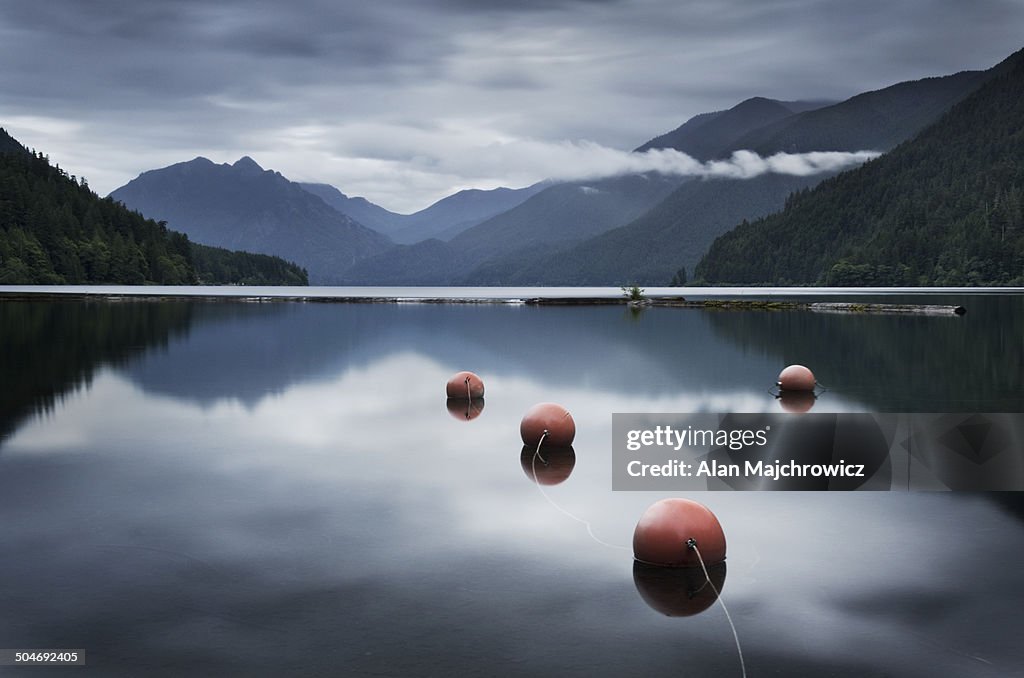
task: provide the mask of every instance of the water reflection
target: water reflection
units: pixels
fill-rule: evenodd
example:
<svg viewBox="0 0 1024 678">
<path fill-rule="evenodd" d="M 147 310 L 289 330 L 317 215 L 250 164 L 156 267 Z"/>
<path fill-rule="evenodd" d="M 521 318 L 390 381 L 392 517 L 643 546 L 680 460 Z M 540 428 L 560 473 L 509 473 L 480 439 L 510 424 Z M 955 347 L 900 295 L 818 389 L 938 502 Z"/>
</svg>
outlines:
<svg viewBox="0 0 1024 678">
<path fill-rule="evenodd" d="M 763 388 L 793 356 L 778 353 L 804 327 L 747 344 L 722 335 L 717 314 L 651 308 L 633 323 L 617 309 L 205 304 L 112 305 L 100 313 L 21 308 L 3 325 L 4 357 L 24 350 L 37 375 L 22 374 L 14 358 L 3 361 L 4 417 L 11 432 L 0 448 L 0 647 L 88 647 L 91 674 L 126 675 L 159 672 L 178 675 L 384 674 L 657 675 L 729 675 L 737 670 L 731 635 L 724 617 L 710 605 L 696 624 L 681 625 L 650 612 L 627 547 L 637 519 L 654 498 L 650 493 L 609 492 L 612 411 L 776 411 L 779 405 Z M 1005 675 L 1024 662 L 1016 636 L 1024 534 L 1019 517 L 982 496 L 955 494 L 718 493 L 707 499 L 730 538 L 729 602 L 752 673 L 790 675 Z M 587 521 L 594 534 L 550 504 L 512 461 L 522 412 L 550 399 L 566 404 L 578 424 L 570 481 L 541 488 L 564 511 Z M 468 426 L 440 411 L 437 385 L 466 363 L 487 377 L 487 414 Z M 814 411 L 855 409 L 936 389 L 912 381 L 899 393 L 844 391 L 840 378 Z M 965 356 L 968 367 L 1003 365 L 1000 354 Z M 864 587 L 864 562 L 886 564 Z M 816 374 L 844 375 L 844 367 L 816 365 Z M 53 405 L 45 419 L 28 414 L 45 401 Z M 935 378 L 951 393 L 955 369 Z M 666 587 L 701 602 L 705 592 Z"/>
<path fill-rule="evenodd" d="M 3 301 L 0 305 L 0 444 L 28 417 L 53 411 L 65 396 L 89 385 L 97 369 L 102 365 L 122 366 L 153 348 L 166 348 L 170 339 L 185 337 L 192 323 L 196 309 L 193 304 L 105 303 L 51 302 L 47 303 Z"/>
<path fill-rule="evenodd" d="M 1024 294 L 993 297 L 960 297 L 932 300 L 926 303 L 961 303 L 970 309 L 965 317 L 937 317 L 910 315 L 832 314 L 763 312 L 706 314 L 716 334 L 740 350 L 762 353 L 775 359 L 779 365 L 796 362 L 808 365 L 831 393 L 837 392 L 867 404 L 872 411 L 941 412 L 1024 412 L 1024 341 Z"/>
<path fill-rule="evenodd" d="M 635 561 L 633 567 L 633 579 L 638 593 L 650 608 L 666 616 L 675 617 L 685 617 L 697 615 L 711 607 L 718 598 L 718 593 L 722 593 L 726 577 L 726 565 L 725 561 L 709 566 L 707 578 L 701 568 L 672 568 L 655 566 Z"/>
<path fill-rule="evenodd" d="M 403 351 L 417 351 L 451 364 L 470 362 L 490 374 L 523 375 L 540 381 L 650 395 L 702 392 L 705 408 L 716 394 L 746 392 L 756 397 L 758 410 L 770 407 L 760 388 L 771 383 L 781 365 L 798 359 L 811 364 L 830 390 L 817 408 L 835 411 L 855 407 L 879 411 L 1019 411 L 1024 409 L 1024 346 L 1024 295 L 972 298 L 968 317 L 870 316 L 766 312 L 705 312 L 652 308 L 635 322 L 622 322 L 621 309 L 613 307 L 538 308 L 305 304 L 4 302 L 0 307 L 3 324 L 0 371 L 5 385 L 1 413 L 4 436 L 27 414 L 51 407 L 55 398 L 86 383 L 97 365 L 114 364 L 147 390 L 208 405 L 225 397 L 252 404 L 259 398 Z M 775 405 L 799 412 L 815 404 L 806 399 L 787 399 Z"/>
<path fill-rule="evenodd" d="M 477 418 L 482 412 L 485 406 L 485 402 L 483 398 L 479 398 L 472 400 L 461 398 L 448 398 L 446 402 L 446 409 L 453 418 L 463 421 L 470 421 Z"/>
<path fill-rule="evenodd" d="M 1019 418 L 1010 418 L 998 415 L 970 414 L 938 414 L 917 419 L 910 436 L 902 443 L 911 458 L 919 482 L 923 476 L 932 480 L 931 485 L 956 490 L 972 490 L 981 489 L 1012 490 L 1020 487 L 1020 479 L 1024 477 L 1024 426 Z"/>
<path fill-rule="evenodd" d="M 529 479 L 539 484 L 548 486 L 560 484 L 569 478 L 576 463 L 575 449 L 571 446 L 562 447 L 546 446 L 537 451 L 536 446 L 524 445 L 521 451 L 520 458 L 521 466 Z"/>
<path fill-rule="evenodd" d="M 813 407 L 817 399 L 817 395 L 812 391 L 784 391 L 779 393 L 776 397 L 780 407 L 784 411 L 795 414 L 805 413 L 810 411 Z"/>
</svg>

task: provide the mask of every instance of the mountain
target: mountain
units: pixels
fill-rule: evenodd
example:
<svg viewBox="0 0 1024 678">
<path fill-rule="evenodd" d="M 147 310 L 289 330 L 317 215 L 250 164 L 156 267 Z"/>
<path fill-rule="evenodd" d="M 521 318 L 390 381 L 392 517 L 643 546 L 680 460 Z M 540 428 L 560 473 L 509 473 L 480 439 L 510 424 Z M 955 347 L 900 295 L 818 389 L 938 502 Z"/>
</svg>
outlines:
<svg viewBox="0 0 1024 678">
<path fill-rule="evenodd" d="M 401 228 L 405 215 L 394 213 L 361 197 L 349 197 L 334 186 L 322 183 L 308 183 L 296 182 L 301 188 L 321 198 L 325 203 L 341 213 L 350 217 L 359 223 L 389 237 L 394 240 L 395 231 Z"/>
<path fill-rule="evenodd" d="M 489 190 L 469 189 L 457 192 L 438 201 L 421 211 L 408 215 L 402 229 L 396 236 L 396 242 L 411 243 L 431 238 L 449 240 L 474 226 L 502 213 L 514 208 L 551 185 L 550 182 L 540 182 L 518 190 L 502 187 Z"/>
<path fill-rule="evenodd" d="M 694 266 L 716 237 L 744 219 L 765 215 L 781 208 L 790 192 L 815 184 L 822 179 L 821 175 L 807 177 L 768 174 L 749 180 L 715 179 L 687 181 L 659 204 L 630 224 L 606 232 L 570 248 L 536 257 L 512 272 L 506 282 L 511 285 L 558 285 L 613 286 L 632 284 L 655 286 L 667 285 L 681 267 L 692 273 Z"/>
<path fill-rule="evenodd" d="M 737 139 L 754 130 L 779 120 L 792 117 L 795 112 L 781 102 L 761 97 L 746 99 L 729 110 L 702 114 L 694 117 L 675 130 L 655 138 L 635 149 L 638 153 L 659 148 L 669 148 L 681 151 L 697 159 L 705 161 L 721 157 L 724 149 L 730 148 Z"/>
<path fill-rule="evenodd" d="M 198 246 L 186 237 L 109 199 L 101 199 L 89 189 L 84 179 L 78 181 L 58 167 L 51 166 L 45 156 L 27 150 L 0 128 L 0 284 L 71 284 L 92 283 L 115 284 L 185 284 L 206 283 L 229 284 L 307 284 L 306 272 L 282 259 Z"/>
<path fill-rule="evenodd" d="M 407 246 L 400 245 L 378 256 L 366 259 L 349 270 L 346 279 L 347 284 L 503 284 L 504 274 L 495 275 L 495 270 L 504 270 L 505 262 L 518 262 L 524 255 L 545 254 L 571 245 L 633 219 L 667 196 L 682 181 L 677 178 L 652 174 L 626 176 L 589 182 L 574 182 L 550 185 L 517 206 L 462 232 L 446 243 L 435 239 Z"/>
<path fill-rule="evenodd" d="M 695 272 L 698 278 L 715 283 L 873 285 L 1024 285 L 1024 164 L 1024 96 L 1024 53 L 1022 49 L 996 67 L 987 82 L 914 138 L 874 161 L 822 183 L 818 188 L 792 196 L 782 212 L 740 226 L 716 240 Z"/>
<path fill-rule="evenodd" d="M 767 174 L 747 180 L 718 179 L 687 182 L 635 221 L 517 270 L 509 279 L 509 284 L 544 284 L 617 285 L 627 283 L 666 285 L 680 268 L 692 274 L 694 267 L 715 239 L 742 221 L 762 217 L 781 209 L 791 192 L 816 185 L 831 174 L 802 177 Z M 779 118 L 720 147 L 717 156 L 722 158 L 741 148 L 754 148 L 764 156 L 783 151 L 861 150 L 866 149 L 889 150 L 895 143 L 909 138 L 999 70 L 1000 66 L 981 72 L 964 72 L 949 76 L 902 83 L 818 109 L 809 103 L 806 111 Z M 774 102 L 777 106 L 751 99 L 729 110 L 760 110 L 766 117 L 781 106 L 799 107 L 801 102 Z M 715 122 L 717 118 L 694 128 L 689 134 Z M 752 116 L 744 115 L 735 119 L 752 120 Z M 734 133 L 743 126 L 732 126 Z M 716 145 L 725 137 L 718 135 Z"/>
<path fill-rule="evenodd" d="M 522 191 L 535 190 L 535 194 L 504 212 L 459 233 L 446 245 L 435 240 L 395 248 L 359 263 L 349 271 L 346 281 L 350 284 L 505 284 L 542 277 L 560 285 L 583 277 L 591 262 L 584 256 L 576 258 L 577 275 L 563 275 L 562 261 L 549 262 L 538 270 L 534 262 L 547 259 L 590 238 L 629 223 L 666 198 L 685 179 L 651 174 L 626 176 L 586 182 L 538 184 Z M 676 130 L 643 144 L 637 151 L 653 148 L 674 148 L 704 159 L 714 156 L 718 149 L 752 129 L 814 106 L 806 102 L 791 102 L 790 106 L 774 100 L 755 98 L 742 102 L 729 110 L 697 115 Z M 723 229 L 735 223 L 730 212 L 721 219 Z"/>
<path fill-rule="evenodd" d="M 490 190 L 469 189 L 460 191 L 444 198 L 424 209 L 409 215 L 395 214 L 362 198 L 350 198 L 334 187 L 326 184 L 298 184 L 303 188 L 319 196 L 329 205 L 363 224 L 388 236 L 397 243 L 410 244 L 433 238 L 447 240 L 469 228 L 516 206 L 549 185 L 541 182 L 522 189 L 498 188 Z"/>
<path fill-rule="evenodd" d="M 956 74 L 899 83 L 886 88 L 857 95 L 839 103 L 777 120 L 739 136 L 727 147 L 728 151 L 747 149 L 766 155 L 782 152 L 889 150 L 935 120 L 953 105 L 991 76 L 993 71 L 965 71 Z"/>
<path fill-rule="evenodd" d="M 834 100 L 799 100 L 797 101 L 780 101 L 778 102 L 796 114 L 818 109 L 838 103 Z"/>
<path fill-rule="evenodd" d="M 346 281 L 355 284 L 594 285 L 667 284 L 682 267 L 691 272 L 715 238 L 741 222 L 761 217 L 781 209 L 792 192 L 816 185 L 831 174 L 803 177 L 769 174 L 750 179 L 687 180 L 649 175 L 642 182 L 635 177 L 620 177 L 592 182 L 572 182 L 548 187 L 513 209 L 465 231 L 447 243 L 432 242 L 397 248 L 363 261 L 350 270 Z M 760 97 L 748 99 L 727 110 L 696 115 L 677 129 L 650 140 L 636 149 L 675 148 L 703 161 L 728 157 L 736 150 L 754 147 L 763 155 L 790 150 L 885 150 L 910 137 L 992 75 L 992 70 L 908 82 L 853 97 L 843 102 L 781 101 Z"/>
<path fill-rule="evenodd" d="M 431 285 L 453 285 L 464 268 L 459 258 L 458 251 L 445 242 L 435 239 L 430 239 L 410 245 L 397 245 L 383 253 L 366 259 L 358 263 L 348 270 L 342 284 L 351 285 L 385 285 L 408 286 Z"/>
<path fill-rule="evenodd" d="M 216 164 L 205 158 L 200 158 L 147 172 L 111 193 L 110 197 L 184 232 L 195 241 L 211 245 L 285 257 L 305 267 L 313 284 L 331 284 L 338 281 L 343 271 L 357 261 L 387 249 L 391 244 L 388 239 L 329 206 L 322 200 L 276 172 L 265 170 L 249 157 L 244 157 L 233 164 Z"/>
</svg>

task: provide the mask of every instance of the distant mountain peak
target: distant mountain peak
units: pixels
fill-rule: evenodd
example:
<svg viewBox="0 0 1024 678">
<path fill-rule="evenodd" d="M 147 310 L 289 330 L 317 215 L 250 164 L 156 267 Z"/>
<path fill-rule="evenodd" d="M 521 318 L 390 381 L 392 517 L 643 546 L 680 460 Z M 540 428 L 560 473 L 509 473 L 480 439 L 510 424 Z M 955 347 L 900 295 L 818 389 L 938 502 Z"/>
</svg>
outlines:
<svg viewBox="0 0 1024 678">
<path fill-rule="evenodd" d="M 724 152 L 737 139 L 748 133 L 761 127 L 793 115 L 791 110 L 776 100 L 758 96 L 746 99 L 729 109 L 695 116 L 676 129 L 651 140 L 636 149 L 641 152 L 656 148 L 672 148 L 688 154 L 700 160 L 708 160 L 728 156 Z"/>
<path fill-rule="evenodd" d="M 781 102 L 777 100 L 759 96 L 755 96 L 747 99 L 741 102 L 730 109 L 725 113 L 735 115 L 739 113 L 749 113 L 754 111 L 765 112 L 775 112 L 776 115 L 786 115 L 792 112 Z"/>
<path fill-rule="evenodd" d="M 755 96 L 744 100 L 732 108 L 738 108 L 743 106 L 758 105 L 776 105 L 781 103 L 776 100 L 761 96 Z"/>
<path fill-rule="evenodd" d="M 186 233 L 193 242 L 218 246 L 228 242 L 236 249 L 278 256 L 279 252 L 307 269 L 311 280 L 325 285 L 340 279 L 341 273 L 359 259 L 380 253 L 392 244 L 387 238 L 339 212 L 272 169 L 265 170 L 250 157 L 244 156 L 235 162 L 209 165 L 203 159 L 146 172 L 111 194 L 112 198 L 140 212 L 162 220 Z"/>
<path fill-rule="evenodd" d="M 261 173 L 265 170 L 249 156 L 245 155 L 238 160 L 231 166 L 235 169 L 244 171 L 248 173 Z"/>
</svg>

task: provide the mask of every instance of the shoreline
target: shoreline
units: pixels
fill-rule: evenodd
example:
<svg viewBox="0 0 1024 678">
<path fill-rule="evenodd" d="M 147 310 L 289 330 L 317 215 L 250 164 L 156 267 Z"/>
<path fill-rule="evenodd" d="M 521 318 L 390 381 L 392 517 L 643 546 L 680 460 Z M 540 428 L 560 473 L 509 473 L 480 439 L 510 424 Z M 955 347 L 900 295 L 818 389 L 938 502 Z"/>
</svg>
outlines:
<svg viewBox="0 0 1024 678">
<path fill-rule="evenodd" d="M 390 295 L 375 296 L 308 294 L 214 294 L 190 291 L 177 293 L 163 291 L 149 293 L 141 286 L 138 292 L 108 291 L 0 290 L 0 301 L 100 301 L 110 303 L 195 301 L 210 302 L 274 303 L 409 304 L 567 306 L 617 305 L 637 309 L 659 307 L 727 311 L 806 311 L 824 313 L 907 314 L 958 316 L 966 314 L 966 309 L 959 305 L 858 302 L 829 302 L 785 301 L 773 298 L 781 295 L 767 295 L 762 299 L 729 297 L 709 299 L 691 299 L 678 295 L 651 295 L 639 300 L 632 300 L 623 296 L 576 296 L 492 297 L 454 296 L 450 297 L 428 296 L 422 297 Z"/>
</svg>

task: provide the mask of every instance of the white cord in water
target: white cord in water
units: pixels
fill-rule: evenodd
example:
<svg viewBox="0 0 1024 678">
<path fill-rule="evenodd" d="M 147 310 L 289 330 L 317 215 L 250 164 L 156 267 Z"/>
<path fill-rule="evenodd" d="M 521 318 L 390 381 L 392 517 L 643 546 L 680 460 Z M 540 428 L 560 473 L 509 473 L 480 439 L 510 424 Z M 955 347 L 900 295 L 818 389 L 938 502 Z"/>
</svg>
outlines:
<svg viewBox="0 0 1024 678">
<path fill-rule="evenodd" d="M 740 643 L 736 629 L 729 612 L 720 593 L 711 580 L 695 540 L 692 539 L 686 544 L 696 552 L 699 561 L 706 578 L 707 582 L 711 587 L 725 614 L 727 620 L 730 626 L 734 637 L 741 666 L 742 676 L 746 678 L 745 664 Z"/>
<path fill-rule="evenodd" d="M 532 460 L 531 466 L 533 479 L 539 491 L 552 506 L 564 515 L 584 525 L 589 536 L 597 543 L 610 548 L 629 551 L 629 548 L 609 543 L 602 540 L 595 535 L 589 522 L 578 517 L 564 509 L 550 498 L 543 488 L 537 477 L 536 470 L 536 461 L 539 456 L 544 464 L 548 463 L 540 456 L 540 451 L 544 438 L 548 435 L 546 430 L 541 437 Z"/>
</svg>

